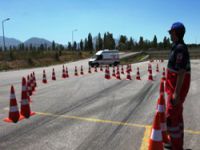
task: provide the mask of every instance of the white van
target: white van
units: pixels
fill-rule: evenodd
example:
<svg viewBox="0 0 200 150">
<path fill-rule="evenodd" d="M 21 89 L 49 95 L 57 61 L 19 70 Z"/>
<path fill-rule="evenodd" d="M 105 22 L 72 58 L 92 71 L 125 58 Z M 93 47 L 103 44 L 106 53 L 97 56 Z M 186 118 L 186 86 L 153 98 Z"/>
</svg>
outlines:
<svg viewBox="0 0 200 150">
<path fill-rule="evenodd" d="M 96 53 L 89 61 L 89 65 L 92 67 L 102 65 L 113 65 L 115 66 L 119 64 L 120 62 L 119 55 L 119 51 L 117 50 L 112 50 L 104 49 L 106 50 L 101 50 Z"/>
</svg>

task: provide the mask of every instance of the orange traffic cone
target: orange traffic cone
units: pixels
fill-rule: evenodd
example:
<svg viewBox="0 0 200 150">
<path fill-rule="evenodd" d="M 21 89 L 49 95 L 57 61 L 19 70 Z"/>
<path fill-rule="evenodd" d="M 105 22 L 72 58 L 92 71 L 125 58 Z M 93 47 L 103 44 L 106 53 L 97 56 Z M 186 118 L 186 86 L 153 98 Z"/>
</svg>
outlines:
<svg viewBox="0 0 200 150">
<path fill-rule="evenodd" d="M 164 94 L 164 82 L 161 78 L 160 85 L 160 94 Z"/>
<path fill-rule="evenodd" d="M 33 71 L 34 82 L 34 86 L 36 89 L 37 85 L 36 78 L 35 76 L 35 73 Z"/>
<path fill-rule="evenodd" d="M 126 73 L 130 72 L 129 71 L 129 65 L 127 63 L 126 69 Z"/>
<path fill-rule="evenodd" d="M 148 64 L 148 73 L 150 71 L 151 65 L 152 64 Z"/>
<path fill-rule="evenodd" d="M 32 97 L 32 90 L 30 77 L 28 74 L 27 79 L 27 91 L 30 97 L 31 95 Z"/>
<path fill-rule="evenodd" d="M 74 75 L 77 76 L 78 76 L 77 66 L 75 66 L 75 71 Z"/>
<path fill-rule="evenodd" d="M 30 85 L 29 79 L 30 81 L 29 74 L 27 77 L 26 89 L 27 87 L 27 98 L 29 102 L 32 102 L 31 97 L 30 98 L 31 94 L 31 90 Z M 23 85 L 22 84 L 22 86 L 23 86 Z M 24 86 L 24 88 L 25 88 L 25 87 Z"/>
<path fill-rule="evenodd" d="M 83 68 L 83 66 L 81 66 L 81 73 L 79 74 L 84 75 Z"/>
<path fill-rule="evenodd" d="M 157 64 L 156 68 L 156 72 L 159 72 L 159 65 Z"/>
<path fill-rule="evenodd" d="M 98 72 L 97 67 L 98 66 L 95 66 L 95 70 L 93 71 Z"/>
<path fill-rule="evenodd" d="M 121 74 L 124 74 L 124 69 L 122 64 L 121 69 Z"/>
<path fill-rule="evenodd" d="M 46 85 L 47 81 L 45 70 L 43 70 L 43 83 L 45 83 Z"/>
<path fill-rule="evenodd" d="M 131 73 L 132 71 L 132 66 L 133 65 L 129 64 L 129 69 Z"/>
<path fill-rule="evenodd" d="M 137 71 L 136 78 L 137 80 L 141 80 L 140 76 L 139 67 L 137 67 Z"/>
<path fill-rule="evenodd" d="M 116 78 L 116 79 L 121 80 L 120 73 L 119 69 L 118 71 L 117 69 Z"/>
<path fill-rule="evenodd" d="M 93 73 L 91 71 L 91 67 L 89 65 L 88 72 L 89 73 Z"/>
<path fill-rule="evenodd" d="M 22 81 L 22 87 L 21 102 L 21 116 L 22 114 L 25 118 L 29 118 L 31 116 L 35 114 L 35 112 L 31 112 L 30 106 L 27 95 L 27 91 L 26 80 L 23 76 Z"/>
<path fill-rule="evenodd" d="M 30 77 L 31 81 L 32 93 L 35 91 L 35 87 L 34 78 L 33 74 L 31 73 Z"/>
<path fill-rule="evenodd" d="M 52 74 L 52 80 L 56 80 L 56 77 L 54 68 L 53 67 Z"/>
<path fill-rule="evenodd" d="M 132 80 L 131 76 L 129 71 L 128 70 L 126 80 Z"/>
<path fill-rule="evenodd" d="M 101 64 L 100 67 L 100 71 L 103 71 L 103 68 Z"/>
<path fill-rule="evenodd" d="M 149 142 L 148 150 L 164 150 L 162 140 L 162 136 L 160 124 L 160 115 L 159 113 L 155 113 L 157 114 L 155 115 L 153 124 L 150 137 Z"/>
<path fill-rule="evenodd" d="M 110 79 L 111 78 L 110 75 L 109 67 L 106 67 L 105 72 L 105 79 Z"/>
<path fill-rule="evenodd" d="M 153 81 L 152 70 L 150 70 L 149 73 L 148 79 L 149 81 Z"/>
<path fill-rule="evenodd" d="M 165 69 L 165 67 L 163 67 L 162 80 L 166 80 Z"/>
<path fill-rule="evenodd" d="M 18 107 L 16 98 L 15 93 L 14 87 L 12 86 L 11 85 L 10 96 L 10 106 L 8 118 L 5 118 L 4 121 L 6 122 L 10 122 L 8 123 L 12 122 L 17 123 L 18 121 L 23 119 L 24 117 L 20 115 Z"/>
<path fill-rule="evenodd" d="M 113 71 L 112 76 L 115 77 L 116 76 L 115 71 L 115 67 L 113 65 Z"/>
<path fill-rule="evenodd" d="M 62 78 L 66 78 L 66 73 L 64 65 L 63 64 L 62 74 Z"/>
<path fill-rule="evenodd" d="M 68 68 L 66 66 L 66 70 L 65 68 L 66 73 L 64 74 L 66 74 L 66 78 L 69 78 Z"/>
<path fill-rule="evenodd" d="M 160 115 L 160 122 L 162 134 L 163 141 L 164 143 L 168 143 L 170 142 L 168 137 L 167 130 L 166 120 L 165 113 L 166 108 L 165 103 L 164 95 L 162 92 L 162 95 L 161 93 L 157 103 L 157 111 Z"/>
</svg>

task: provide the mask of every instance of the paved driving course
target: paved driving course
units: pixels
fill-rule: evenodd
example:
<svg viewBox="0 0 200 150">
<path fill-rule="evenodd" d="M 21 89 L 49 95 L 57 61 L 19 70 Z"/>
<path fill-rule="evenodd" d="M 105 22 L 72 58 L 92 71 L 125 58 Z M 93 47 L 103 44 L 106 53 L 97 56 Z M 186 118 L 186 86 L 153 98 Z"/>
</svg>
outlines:
<svg viewBox="0 0 200 150">
<path fill-rule="evenodd" d="M 159 94 L 159 82 L 163 72 L 157 73 L 155 72 L 157 62 L 152 63 L 154 81 L 152 82 L 147 80 L 148 76 L 147 70 L 149 61 L 136 64 L 132 64 L 133 72 L 131 73 L 133 80 L 129 81 L 125 80 L 126 76 L 124 75 L 121 76 L 122 80 L 116 80 L 114 77 L 109 80 L 104 79 L 104 72 L 100 72 L 99 68 L 96 74 L 92 68 L 92 74 L 88 74 L 88 59 L 70 63 L 64 65 L 68 67 L 70 77 L 65 79 L 61 78 L 62 72 L 62 65 L 50 66 L 51 67 L 29 69 L 5 72 L 0 72 L 0 150 L 146 150 L 148 145 L 148 139 L 155 111 L 156 104 Z M 200 150 L 200 102 L 199 98 L 200 78 L 200 60 L 192 60 L 192 79 L 190 91 L 184 106 L 185 130 L 185 147 L 194 150 Z M 18 102 L 21 100 L 21 78 L 35 71 L 38 86 L 35 93 L 31 97 L 32 101 L 31 106 L 32 111 L 36 112 L 36 115 L 32 116 L 17 123 L 7 123 L 2 120 L 8 116 L 10 86 L 13 84 L 15 88 L 15 92 Z M 82 64 L 84 68 L 84 75 L 74 76 L 74 68 L 76 65 L 79 69 Z M 42 72 L 45 68 L 48 80 L 48 84 L 42 84 Z M 140 67 L 141 81 L 135 79 L 136 71 L 136 67 Z M 57 80 L 52 82 L 51 78 L 52 68 L 55 68 Z M 163 63 L 159 63 L 160 68 L 166 65 L 166 61 Z"/>
</svg>

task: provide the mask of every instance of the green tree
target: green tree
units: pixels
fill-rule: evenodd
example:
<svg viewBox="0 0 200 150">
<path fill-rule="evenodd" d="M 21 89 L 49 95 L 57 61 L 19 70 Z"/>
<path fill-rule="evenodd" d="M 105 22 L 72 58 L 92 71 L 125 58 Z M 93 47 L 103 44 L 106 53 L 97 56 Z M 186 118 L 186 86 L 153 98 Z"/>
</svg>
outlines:
<svg viewBox="0 0 200 150">
<path fill-rule="evenodd" d="M 142 36 L 140 36 L 139 43 L 139 48 L 142 49 L 144 48 L 144 40 Z"/>
<path fill-rule="evenodd" d="M 73 50 L 76 50 L 77 49 L 77 45 L 76 41 L 74 41 L 73 46 Z"/>
<path fill-rule="evenodd" d="M 72 47 L 71 42 L 68 42 L 67 50 L 68 48 L 68 50 L 72 50 Z"/>
<path fill-rule="evenodd" d="M 152 44 L 153 48 L 157 48 L 158 43 L 157 42 L 157 38 L 155 34 L 152 42 Z"/>
<path fill-rule="evenodd" d="M 84 49 L 83 44 L 83 40 L 81 38 L 80 45 L 80 50 L 82 51 Z"/>
<path fill-rule="evenodd" d="M 56 48 L 55 41 L 53 41 L 52 44 L 52 50 L 55 50 Z"/>
<path fill-rule="evenodd" d="M 92 51 L 93 49 L 93 45 L 92 36 L 90 32 L 88 35 L 88 49 Z"/>
<path fill-rule="evenodd" d="M 127 49 L 127 37 L 125 35 L 121 35 L 119 39 L 119 45 L 118 46 L 119 50 L 123 50 L 122 51 Z"/>
<path fill-rule="evenodd" d="M 104 49 L 103 48 L 103 39 L 101 38 L 101 34 L 99 33 L 97 38 L 96 41 L 96 50 Z"/>
<path fill-rule="evenodd" d="M 127 50 L 133 50 L 134 47 L 134 43 L 132 37 L 131 37 L 127 43 Z"/>
<path fill-rule="evenodd" d="M 88 50 L 89 49 L 88 46 L 88 42 L 87 38 L 85 38 L 84 45 L 84 50 Z"/>
</svg>

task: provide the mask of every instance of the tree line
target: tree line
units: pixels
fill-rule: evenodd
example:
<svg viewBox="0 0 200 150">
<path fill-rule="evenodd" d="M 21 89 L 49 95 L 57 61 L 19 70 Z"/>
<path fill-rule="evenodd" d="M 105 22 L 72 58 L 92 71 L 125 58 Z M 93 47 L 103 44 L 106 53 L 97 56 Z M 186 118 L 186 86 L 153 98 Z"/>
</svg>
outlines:
<svg viewBox="0 0 200 150">
<path fill-rule="evenodd" d="M 55 41 L 52 42 L 51 46 L 47 46 L 46 44 L 41 44 L 41 45 L 37 47 L 31 44 L 28 46 L 23 43 L 22 43 L 17 46 L 12 46 L 5 48 L 8 50 L 13 50 L 32 51 L 51 51 L 49 50 L 58 51 L 68 50 L 81 51 L 95 51 L 103 49 L 118 49 L 121 51 L 136 51 L 141 50 L 162 49 L 169 49 L 171 46 L 170 39 L 166 37 L 164 37 L 162 41 L 158 42 L 156 34 L 152 39 L 153 40 L 144 39 L 144 37 L 140 36 L 138 41 L 137 41 L 131 37 L 129 38 L 125 35 L 120 35 L 119 39 L 114 38 L 112 33 L 108 32 L 107 32 L 102 35 L 100 33 L 94 38 L 93 38 L 91 33 L 89 33 L 87 37 L 85 39 L 81 39 L 79 42 L 75 41 L 73 43 L 69 42 L 68 41 L 67 46 L 61 45 L 63 44 L 58 44 L 57 45 Z M 4 48 L 0 47 L 0 51 L 4 50 L 2 49 Z"/>
</svg>

